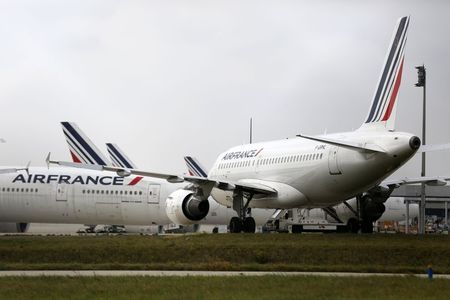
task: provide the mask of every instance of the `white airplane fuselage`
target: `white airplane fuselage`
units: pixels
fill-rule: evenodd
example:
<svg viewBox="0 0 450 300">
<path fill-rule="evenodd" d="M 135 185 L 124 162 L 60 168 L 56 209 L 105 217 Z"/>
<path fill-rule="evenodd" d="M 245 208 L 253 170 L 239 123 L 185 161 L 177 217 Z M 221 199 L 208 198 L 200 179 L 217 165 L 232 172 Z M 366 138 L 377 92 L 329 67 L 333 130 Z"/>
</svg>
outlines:
<svg viewBox="0 0 450 300">
<path fill-rule="evenodd" d="M 332 140 L 336 140 L 361 147 L 357 148 L 339 144 L 334 144 L 301 138 L 295 138 L 269 142 L 251 144 L 235 147 L 230 149 L 219 156 L 209 174 L 209 178 L 218 180 L 254 184 L 274 189 L 278 192 L 273 196 L 254 197 L 250 204 L 251 207 L 270 208 L 307 208 L 332 206 L 367 191 L 381 182 L 412 157 L 420 145 L 420 140 L 411 134 L 401 132 L 359 130 L 352 132 L 320 136 L 317 138 Z M 233 193 L 213 188 L 212 195 L 215 200 L 224 205 L 231 206 L 233 199 Z M 363 147 L 378 150 L 376 151 L 362 149 Z"/>
<path fill-rule="evenodd" d="M 176 190 L 185 187 L 187 184 L 173 184 L 164 180 L 138 176 L 120 177 L 115 173 L 84 170 L 68 168 L 29 168 L 29 174 L 23 172 L 0 175 L 0 222 L 53 223 L 84 224 L 162 225 L 174 223 L 166 215 L 166 200 L 169 195 Z M 210 213 L 198 224 L 228 224 L 231 217 L 237 214 L 229 208 L 217 205 L 214 200 L 210 200 Z M 273 210 L 255 210 L 254 214 L 258 224 L 263 224 L 272 214 Z"/>
</svg>

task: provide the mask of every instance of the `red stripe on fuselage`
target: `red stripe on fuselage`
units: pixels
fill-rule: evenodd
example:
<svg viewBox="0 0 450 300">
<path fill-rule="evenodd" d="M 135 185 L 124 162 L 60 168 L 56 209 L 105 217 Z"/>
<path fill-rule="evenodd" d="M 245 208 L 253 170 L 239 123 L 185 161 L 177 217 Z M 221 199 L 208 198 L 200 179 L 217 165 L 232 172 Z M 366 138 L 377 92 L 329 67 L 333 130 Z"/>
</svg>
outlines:
<svg viewBox="0 0 450 300">
<path fill-rule="evenodd" d="M 142 176 L 138 176 L 136 177 L 127 185 L 131 186 L 135 185 L 143 179 L 143 178 Z"/>
<path fill-rule="evenodd" d="M 389 105 L 383 118 L 382 121 L 384 121 L 388 120 L 390 116 L 394 105 L 396 100 L 397 95 L 401 81 L 403 65 L 403 60 L 404 60 L 403 58 L 399 69 L 399 70 L 394 87 L 394 89 L 391 95 L 391 99 L 390 100 Z"/>
<path fill-rule="evenodd" d="M 70 152 L 73 162 L 77 163 L 81 163 L 80 159 L 70 150 Z"/>
</svg>

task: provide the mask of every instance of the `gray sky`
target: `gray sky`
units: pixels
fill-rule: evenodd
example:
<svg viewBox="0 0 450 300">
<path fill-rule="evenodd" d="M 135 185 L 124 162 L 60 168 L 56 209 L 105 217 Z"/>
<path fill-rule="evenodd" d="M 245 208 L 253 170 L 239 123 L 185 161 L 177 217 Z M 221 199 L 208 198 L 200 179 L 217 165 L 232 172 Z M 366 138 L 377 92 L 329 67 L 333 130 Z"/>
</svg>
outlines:
<svg viewBox="0 0 450 300">
<path fill-rule="evenodd" d="M 33 166 L 43 165 L 46 154 L 51 151 L 54 159 L 70 159 L 59 121 L 75 121 L 104 150 L 104 142 L 116 142 L 140 168 L 157 171 L 181 173 L 186 170 L 181 156 L 188 154 L 197 156 L 209 169 L 219 153 L 233 146 L 248 142 L 248 118 L 254 117 L 254 141 L 265 141 L 290 137 L 298 133 L 317 134 L 352 130 L 360 126 L 366 116 L 397 18 L 406 15 L 411 16 L 402 83 L 398 98 L 397 130 L 421 134 L 421 90 L 413 86 L 417 78 L 414 66 L 425 63 L 428 73 L 428 143 L 450 143 L 450 100 L 450 5 L 447 1 L 140 1 L 1 1 L 0 6 L 0 81 L 1 125 L 0 136 L 8 142 L 0 145 L 0 165 L 22 165 L 31 160 Z M 450 174 L 450 151 L 428 154 L 428 174 Z M 394 176 L 418 176 L 420 171 L 419 159 L 414 159 Z"/>
</svg>

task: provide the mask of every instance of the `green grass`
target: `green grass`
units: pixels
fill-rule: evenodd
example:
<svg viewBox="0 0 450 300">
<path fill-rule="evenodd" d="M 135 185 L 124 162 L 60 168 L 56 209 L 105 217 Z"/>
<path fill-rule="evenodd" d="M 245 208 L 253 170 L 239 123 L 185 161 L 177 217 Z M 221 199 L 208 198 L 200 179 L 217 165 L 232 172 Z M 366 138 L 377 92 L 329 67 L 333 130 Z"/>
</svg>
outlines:
<svg viewBox="0 0 450 300">
<path fill-rule="evenodd" d="M 128 269 L 205 270 L 256 270 L 279 271 L 326 271 L 416 273 L 424 273 L 427 265 L 432 264 L 435 273 L 450 273 L 450 236 L 413 236 L 380 234 L 368 235 L 348 235 L 330 234 L 324 235 L 252 234 L 201 234 L 199 235 L 164 236 L 74 236 L 70 237 L 44 236 L 0 236 L 0 270 L 29 269 Z"/>
<path fill-rule="evenodd" d="M 265 276 L 261 277 L 91 277 L 48 277 L 26 278 L 20 277 L 0 278 L 0 299 L 147 299 L 291 299 L 446 299 L 450 294 L 450 280 L 437 280 L 429 281 L 428 279 L 412 277 L 382 277 L 354 278 L 285 276 Z"/>
</svg>

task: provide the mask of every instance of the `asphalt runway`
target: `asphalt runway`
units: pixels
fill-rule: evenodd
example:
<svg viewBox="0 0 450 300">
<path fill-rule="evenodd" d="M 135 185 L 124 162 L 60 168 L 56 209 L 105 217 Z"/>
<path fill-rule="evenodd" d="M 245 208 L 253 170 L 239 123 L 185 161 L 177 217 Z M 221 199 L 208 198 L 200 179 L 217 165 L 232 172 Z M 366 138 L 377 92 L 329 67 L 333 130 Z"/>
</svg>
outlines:
<svg viewBox="0 0 450 300">
<path fill-rule="evenodd" d="M 155 270 L 151 271 L 133 270 L 71 270 L 18 270 L 16 271 L 0 271 L 0 277 L 13 277 L 11 276 L 26 277 L 53 276 L 76 277 L 115 276 L 151 276 L 155 277 L 178 276 L 182 277 L 187 276 L 269 276 L 313 276 L 336 277 L 368 277 L 372 276 L 395 277 L 404 277 L 413 276 L 426 278 L 428 274 L 404 274 L 382 273 L 357 273 L 335 272 L 274 272 L 230 271 L 162 271 Z M 450 279 L 450 274 L 435 274 L 432 278 Z"/>
</svg>

